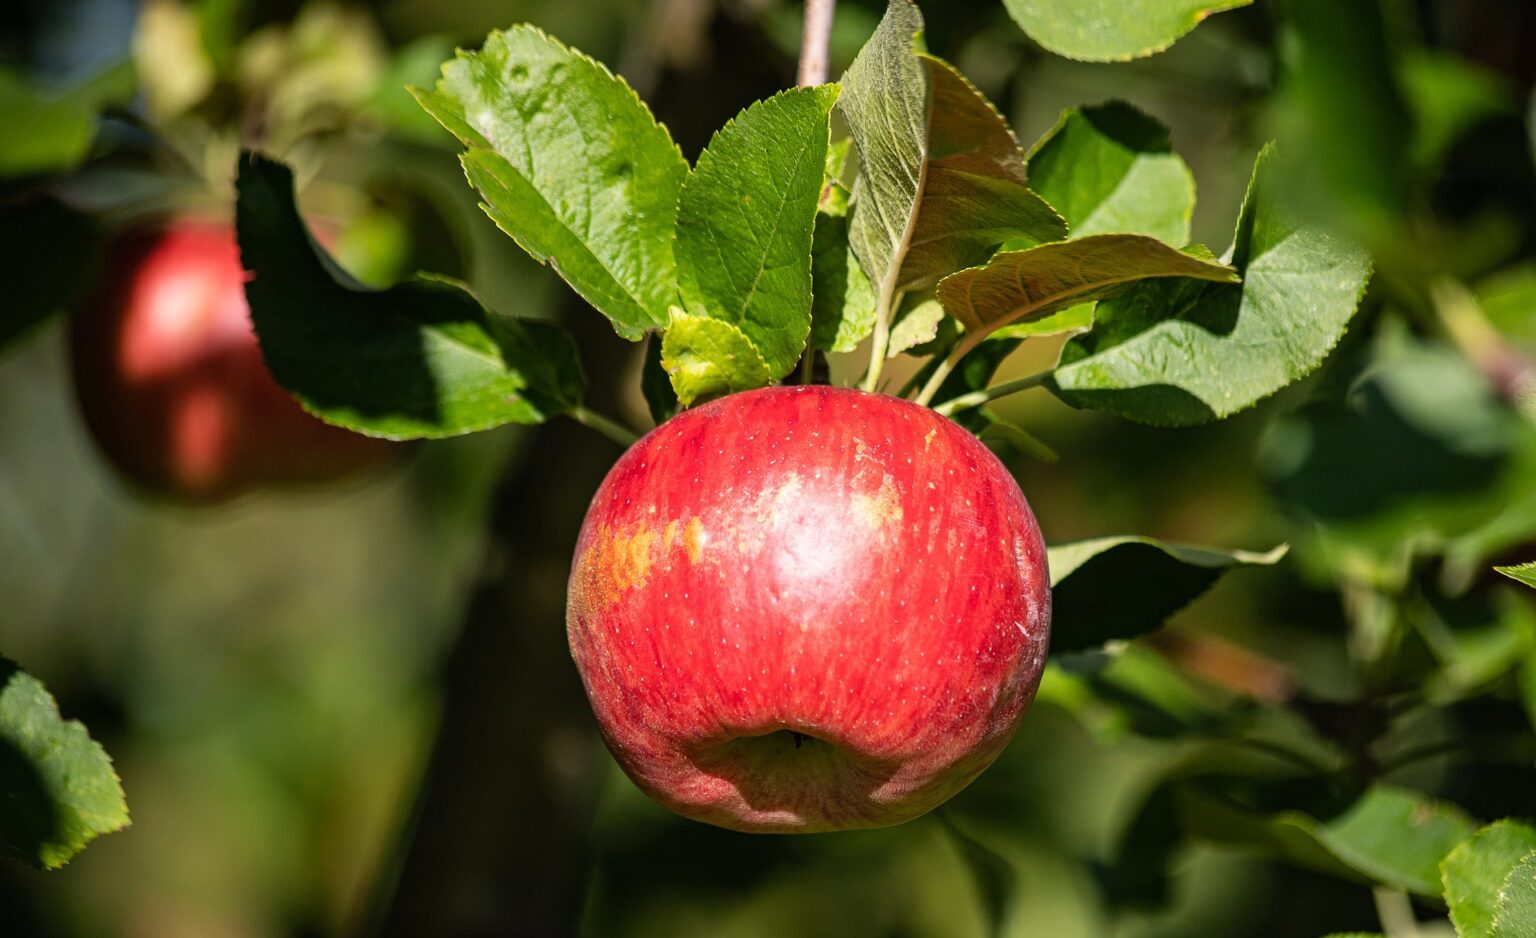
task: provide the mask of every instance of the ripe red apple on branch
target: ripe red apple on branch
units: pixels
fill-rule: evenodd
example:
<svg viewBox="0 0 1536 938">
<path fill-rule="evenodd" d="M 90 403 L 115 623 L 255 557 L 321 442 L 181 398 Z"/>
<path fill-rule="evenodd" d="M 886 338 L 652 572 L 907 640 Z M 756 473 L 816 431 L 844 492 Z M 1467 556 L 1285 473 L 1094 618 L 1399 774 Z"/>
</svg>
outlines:
<svg viewBox="0 0 1536 938">
<path fill-rule="evenodd" d="M 229 224 L 186 217 L 127 238 L 115 250 L 99 291 L 70 319 L 76 390 L 87 424 L 101 452 L 128 480 L 146 491 L 186 501 L 217 501 L 257 486 L 331 480 L 387 456 L 397 445 L 329 426 L 305 412 L 269 375 L 251 325 L 235 233 Z"/>
<path fill-rule="evenodd" d="M 607 743 L 628 775 L 655 800 L 686 816 L 742 831 L 808 832 L 898 824 L 932 809 L 969 784 L 1005 747 L 1037 689 L 1049 637 L 1050 591 L 1045 549 L 1032 512 L 1008 470 L 972 434 L 928 409 L 890 397 L 830 386 L 764 389 L 725 397 L 669 420 L 626 452 L 601 485 L 583 525 L 569 586 L 567 622 L 571 647 Z"/>
</svg>

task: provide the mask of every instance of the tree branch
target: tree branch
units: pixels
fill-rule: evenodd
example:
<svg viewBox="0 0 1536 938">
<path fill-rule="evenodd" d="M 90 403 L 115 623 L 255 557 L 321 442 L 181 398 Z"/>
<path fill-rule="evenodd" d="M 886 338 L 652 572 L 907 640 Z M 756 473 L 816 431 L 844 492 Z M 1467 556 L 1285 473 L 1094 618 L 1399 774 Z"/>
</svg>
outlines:
<svg viewBox="0 0 1536 938">
<path fill-rule="evenodd" d="M 828 78 L 830 38 L 834 19 L 836 0 L 806 0 L 802 41 L 796 84 L 803 87 L 824 84 Z"/>
</svg>

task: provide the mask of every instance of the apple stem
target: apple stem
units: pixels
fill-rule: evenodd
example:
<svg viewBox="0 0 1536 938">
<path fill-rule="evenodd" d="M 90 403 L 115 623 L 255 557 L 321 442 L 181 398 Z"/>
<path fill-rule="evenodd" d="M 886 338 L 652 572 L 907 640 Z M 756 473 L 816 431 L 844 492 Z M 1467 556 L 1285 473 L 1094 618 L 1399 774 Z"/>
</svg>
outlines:
<svg viewBox="0 0 1536 938">
<path fill-rule="evenodd" d="M 820 85 L 827 81 L 829 66 L 829 47 L 835 12 L 836 0 L 807 0 L 805 7 L 803 32 L 797 76 L 797 84 L 802 87 Z"/>
<path fill-rule="evenodd" d="M 636 433 L 618 422 L 582 406 L 578 405 L 567 414 L 577 422 L 600 433 L 609 439 L 626 448 L 636 442 L 639 438 Z"/>
<path fill-rule="evenodd" d="M 933 408 L 939 415 L 950 416 L 959 411 L 976 407 L 998 398 L 1031 389 L 1042 385 L 1052 372 L 1048 370 L 955 397 Z M 917 402 L 927 404 L 920 397 Z"/>
</svg>

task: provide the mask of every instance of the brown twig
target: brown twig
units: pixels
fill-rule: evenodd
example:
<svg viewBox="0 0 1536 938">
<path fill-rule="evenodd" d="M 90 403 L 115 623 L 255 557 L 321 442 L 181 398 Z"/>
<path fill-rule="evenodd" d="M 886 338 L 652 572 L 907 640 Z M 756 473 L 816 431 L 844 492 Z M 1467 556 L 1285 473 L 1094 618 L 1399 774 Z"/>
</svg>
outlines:
<svg viewBox="0 0 1536 938">
<path fill-rule="evenodd" d="M 836 0 L 806 0 L 801 50 L 797 74 L 797 84 L 802 87 L 820 85 L 827 81 L 829 66 L 829 48 L 836 4 Z"/>
</svg>

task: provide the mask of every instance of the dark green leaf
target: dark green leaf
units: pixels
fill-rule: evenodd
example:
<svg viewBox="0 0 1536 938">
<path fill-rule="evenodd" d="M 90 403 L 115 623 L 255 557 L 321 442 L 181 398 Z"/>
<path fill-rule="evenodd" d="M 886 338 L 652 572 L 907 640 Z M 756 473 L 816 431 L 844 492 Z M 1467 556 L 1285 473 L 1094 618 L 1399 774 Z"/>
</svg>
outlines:
<svg viewBox="0 0 1536 938">
<path fill-rule="evenodd" d="M 660 425 L 679 411 L 679 402 L 662 362 L 662 337 L 653 334 L 648 340 L 641 377 L 641 390 L 653 420 Z"/>
<path fill-rule="evenodd" d="M 381 291 L 364 288 L 342 273 L 312 241 L 295 205 L 291 172 L 283 165 L 251 154 L 241 162 L 237 216 L 243 263 L 254 273 L 246 292 L 265 359 L 275 378 L 318 417 L 350 429 L 395 439 L 449 436 L 510 423 L 535 423 L 579 405 L 583 381 L 572 340 L 554 325 L 491 315 L 463 286 L 440 278 L 418 278 Z"/>
<path fill-rule="evenodd" d="M 468 177 L 484 198 L 487 214 L 537 260 L 551 263 L 575 290 L 612 321 L 620 335 L 636 340 L 648 329 L 664 328 L 678 293 L 672 242 L 678 195 L 689 169 L 679 150 L 632 90 L 602 65 L 527 25 L 490 34 L 479 53 L 462 52 L 445 66 L 435 91 L 415 91 L 423 107 L 470 149 L 462 157 Z"/>
<path fill-rule="evenodd" d="M 67 862 L 97 836 L 122 829 L 130 823 L 122 787 L 107 754 L 78 721 L 63 721 L 55 701 L 41 683 L 8 660 L 0 657 L 0 853 L 41 869 L 56 869 Z"/>
<path fill-rule="evenodd" d="M 1206 591 L 1228 568 L 1273 564 L 1286 554 L 1284 545 L 1262 554 L 1243 551 L 1222 551 L 1162 543 L 1145 537 L 1121 536 L 1094 539 L 1049 547 L 1048 555 L 1053 587 L 1052 648 L 1054 653 L 1085 651 L 1110 641 L 1133 638 L 1160 628 L 1168 618 Z"/>
<path fill-rule="evenodd" d="M 828 146 L 828 115 L 840 89 L 834 84 L 813 88 L 796 88 L 752 105 L 716 133 L 684 185 L 678 207 L 675 252 L 684 310 L 691 317 L 712 319 L 731 324 L 756 347 L 771 380 L 787 374 L 799 359 L 811 327 L 812 241 Z M 670 356 L 700 358 L 705 349 L 683 350 L 684 337 L 668 337 Z M 736 373 L 726 383 L 738 391 L 748 376 Z M 724 361 L 715 364 L 722 371 L 730 366 Z"/>
<path fill-rule="evenodd" d="M 1066 344 L 1051 387 L 1066 402 L 1154 425 L 1191 425 L 1231 416 L 1313 371 L 1337 344 L 1358 306 L 1369 276 L 1370 260 L 1361 250 L 1293 220 L 1277 205 L 1268 149 L 1259 158 L 1238 224 L 1233 251 L 1234 263 L 1244 279 L 1241 285 L 1216 285 L 1184 278 L 1144 283 L 1097 308 L 1093 329 Z"/>
<path fill-rule="evenodd" d="M 999 253 L 983 266 L 966 269 L 942 280 L 937 293 L 946 310 L 964 324 L 969 332 L 987 332 L 1019 322 L 1041 318 L 1051 313 L 1126 291 L 1139 281 L 1154 278 L 1197 278 L 1222 282 L 1237 281 L 1236 271 L 1203 255 L 1177 250 L 1155 239 L 1140 235 L 1110 234 L 1042 245 L 1021 251 Z"/>
<path fill-rule="evenodd" d="M 990 411 L 980 408 L 980 417 L 985 421 L 985 425 L 978 434 L 984 442 L 1000 441 L 1005 443 L 1021 454 L 1046 463 L 1056 462 L 1060 455 L 1048 445 L 1023 428 L 1012 422 L 1000 418 Z"/>
<path fill-rule="evenodd" d="M 1536 561 L 1518 565 L 1494 567 L 1497 571 L 1530 587 L 1536 588 Z"/>
<path fill-rule="evenodd" d="M 823 212 L 817 215 L 812 252 L 812 323 L 809 344 L 812 348 L 835 352 L 851 352 L 871 332 L 875 317 L 875 298 L 869 281 L 848 243 L 848 221 L 846 217 Z"/>
<path fill-rule="evenodd" d="M 1487 826 L 1446 855 L 1441 865 L 1441 877 L 1450 916 L 1460 938 L 1490 938 L 1499 892 L 1507 876 L 1527 856 L 1536 854 L 1536 830 L 1525 824 L 1506 819 Z"/>
<path fill-rule="evenodd" d="M 1536 932 L 1536 854 L 1523 859 L 1509 874 L 1499 891 L 1490 938 L 1531 938 Z"/>
<path fill-rule="evenodd" d="M 0 205 L 0 254 L 9 275 L 6 301 L 0 307 L 0 351 L 51 315 L 79 301 L 97 280 L 101 237 L 96 225 L 89 218 L 50 198 L 33 198 Z"/>
<path fill-rule="evenodd" d="M 1127 103 L 1116 101 L 1101 105 L 1068 110 L 1029 155 L 1030 184 L 1069 222 L 1073 237 L 1105 233 L 1141 233 L 1178 247 L 1187 244 L 1195 199 L 1195 180 L 1182 159 L 1172 152 L 1168 128 Z"/>
<path fill-rule="evenodd" d="M 1123 61 L 1163 51 L 1211 14 L 1247 5 L 1253 0 L 1005 0 L 1005 6 L 1018 24 L 1029 36 L 1049 51 L 1069 58 L 1092 61 Z"/>
<path fill-rule="evenodd" d="M 85 159 L 95 139 L 97 114 L 106 105 L 126 103 L 133 94 L 134 78 L 132 66 L 126 62 L 111 68 L 75 87 L 56 93 L 35 85 L 24 76 L 7 68 L 0 67 L 0 138 L 0 176 L 24 176 L 71 169 Z"/>
</svg>

